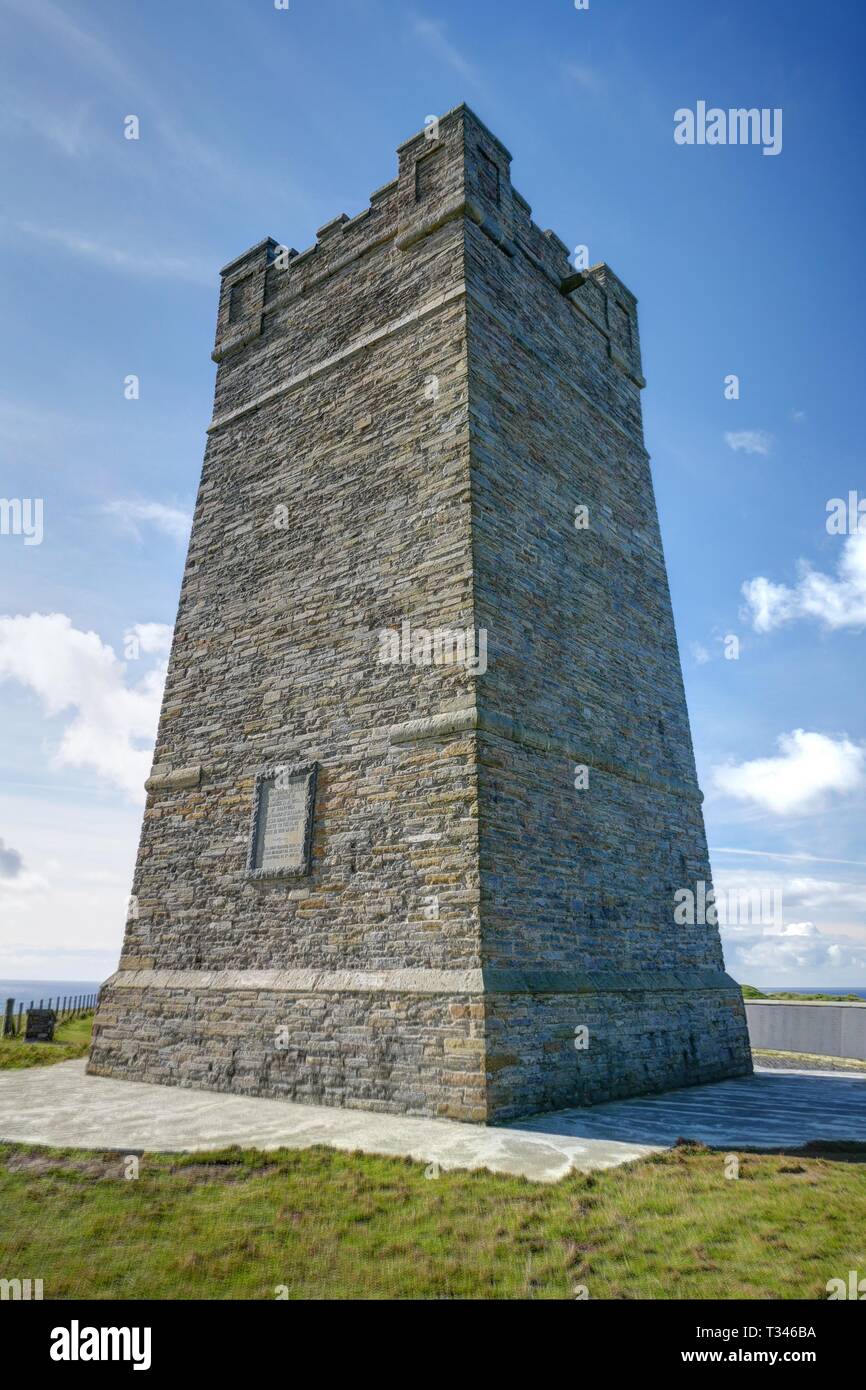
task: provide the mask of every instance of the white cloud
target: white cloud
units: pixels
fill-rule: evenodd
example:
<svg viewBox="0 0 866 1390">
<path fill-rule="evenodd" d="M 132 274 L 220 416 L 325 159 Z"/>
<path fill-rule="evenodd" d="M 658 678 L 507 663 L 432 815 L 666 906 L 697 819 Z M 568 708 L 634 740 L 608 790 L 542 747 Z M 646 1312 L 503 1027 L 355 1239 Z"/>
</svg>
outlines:
<svg viewBox="0 0 866 1390">
<path fill-rule="evenodd" d="M 719 895 L 732 899 L 737 895 L 744 899 L 769 901 L 777 893 L 782 901 L 781 917 L 797 916 L 819 920 L 822 926 L 832 923 L 837 926 L 866 929 L 866 882 L 854 880 L 815 878 L 808 875 L 790 875 L 786 872 L 771 869 L 731 868 L 724 866 L 713 871 L 713 884 Z"/>
<path fill-rule="evenodd" d="M 785 871 L 768 868 L 714 868 L 713 883 L 720 908 L 720 927 L 727 967 L 739 981 L 780 985 L 787 979 L 792 985 L 802 986 L 863 984 L 866 970 L 866 884 L 861 880 L 819 879 L 806 876 L 789 876 Z"/>
<path fill-rule="evenodd" d="M 845 538 L 836 577 L 811 570 L 804 560 L 800 562 L 801 577 L 794 587 L 774 583 L 766 577 L 757 577 L 744 583 L 742 588 L 748 607 L 748 615 L 756 632 L 767 632 L 798 619 L 815 619 L 829 630 L 866 627 L 866 532 L 858 532 Z"/>
<path fill-rule="evenodd" d="M 124 634 L 124 641 L 125 645 L 130 639 L 136 642 L 140 651 L 148 655 L 155 654 L 168 655 L 170 651 L 173 633 L 173 629 L 170 625 L 158 623 L 138 623 L 131 626 Z"/>
<path fill-rule="evenodd" d="M 149 772 L 165 673 L 164 662 L 148 671 L 134 687 L 126 683 L 126 667 L 96 633 L 77 630 L 65 614 L 36 614 L 0 617 L 0 680 L 12 679 L 31 689 L 39 697 L 46 717 L 70 716 L 54 755 L 58 766 L 89 768 L 103 781 L 124 791 L 132 800 L 143 800 L 143 783 Z"/>
<path fill-rule="evenodd" d="M 19 908 L 38 894 L 43 894 L 47 888 L 47 881 L 42 875 L 26 870 L 14 878 L 6 878 L 0 875 L 0 900 L 5 912 L 14 908 Z"/>
<path fill-rule="evenodd" d="M 134 536 L 140 543 L 143 539 L 139 523 L 152 525 L 179 543 L 187 543 L 192 521 L 191 513 L 181 508 L 157 502 L 142 502 L 125 499 L 108 502 L 103 509 L 105 513 L 116 517 L 127 531 Z"/>
<path fill-rule="evenodd" d="M 787 815 L 819 807 L 829 793 L 845 794 L 858 790 L 866 783 L 866 750 L 845 738 L 835 739 L 826 735 L 797 729 L 778 738 L 780 754 L 774 757 L 751 760 L 738 765 L 728 764 L 713 768 L 714 783 L 720 790 L 737 799 L 749 802 L 779 815 Z"/>
<path fill-rule="evenodd" d="M 694 661 L 698 665 L 706 664 L 711 661 L 711 653 L 705 646 L 697 642 L 691 643 L 691 648 Z"/>
<path fill-rule="evenodd" d="M 846 938 L 830 937 L 821 931 L 809 920 L 777 926 L 755 927 L 726 927 L 721 928 L 727 968 L 740 982 L 761 983 L 762 978 L 770 985 L 784 985 L 788 976 L 791 984 L 799 987 L 820 986 L 822 980 L 839 985 L 844 974 L 851 974 L 861 985 L 866 974 L 866 946 Z"/>
<path fill-rule="evenodd" d="M 68 253 L 88 259 L 102 268 L 145 278 L 179 279 L 193 284 L 211 286 L 215 283 L 214 274 L 209 262 L 203 259 L 177 256 L 167 253 L 140 250 L 130 246 L 117 246 L 63 228 L 51 227 L 23 221 L 16 224 L 18 231 L 61 248 Z"/>
<path fill-rule="evenodd" d="M 772 445 L 772 436 L 764 430 L 745 430 L 737 432 L 726 432 L 724 436 L 726 444 L 735 452 L 744 452 L 748 454 L 768 455 Z"/>
<path fill-rule="evenodd" d="M 794 422 L 798 424 L 803 423 L 807 417 L 805 411 L 798 409 L 794 409 L 791 413 L 791 417 Z"/>
<path fill-rule="evenodd" d="M 787 878 L 785 888 L 787 905 L 794 904 L 798 911 L 823 914 L 844 912 L 853 913 L 862 918 L 866 907 L 866 888 L 863 884 L 804 876 Z"/>
</svg>

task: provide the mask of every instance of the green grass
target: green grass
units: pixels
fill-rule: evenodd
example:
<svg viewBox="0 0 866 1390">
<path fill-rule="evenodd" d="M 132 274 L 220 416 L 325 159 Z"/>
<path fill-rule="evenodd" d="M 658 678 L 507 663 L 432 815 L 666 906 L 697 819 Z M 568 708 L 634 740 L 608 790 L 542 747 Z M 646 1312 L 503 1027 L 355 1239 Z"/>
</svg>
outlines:
<svg viewBox="0 0 866 1390">
<path fill-rule="evenodd" d="M 866 1267 L 866 1149 L 849 1146 L 833 1156 L 740 1155 L 740 1178 L 725 1178 L 725 1155 L 691 1145 L 624 1167 L 547 1186 L 487 1173 L 445 1173 L 429 1178 L 419 1163 L 324 1150 L 143 1156 L 138 1179 L 124 1179 L 125 1156 L 42 1149 L 8 1144 L 0 1146 L 1 1274 L 45 1279 L 45 1298 L 270 1299 L 281 1284 L 293 1299 L 573 1298 L 580 1284 L 595 1298 L 826 1298 L 826 1281 Z"/>
<path fill-rule="evenodd" d="M 64 1022 L 56 1028 L 54 1043 L 27 1043 L 21 1038 L 0 1038 L 0 1070 L 43 1066 L 84 1056 L 89 1048 L 93 1015 L 91 1013 Z"/>
<path fill-rule="evenodd" d="M 277 1286 L 286 1286 L 290 1299 L 572 1298 L 582 1284 L 593 1298 L 825 1298 L 827 1279 L 866 1269 L 866 1147 L 852 1145 L 792 1156 L 741 1154 L 739 1179 L 725 1178 L 725 1155 L 689 1145 L 635 1164 L 546 1186 L 483 1172 L 426 1174 L 424 1164 L 320 1149 L 268 1153 L 233 1150 L 188 1156 L 142 1155 L 138 1179 L 126 1179 L 127 1155 L 69 1151 L 0 1144 L 0 1277 L 43 1278 L 46 1298 L 274 1298 Z M 85 1054 L 92 1018 L 63 1024 L 53 1045 L 0 1041 L 0 1067 L 41 1065 Z"/>
</svg>

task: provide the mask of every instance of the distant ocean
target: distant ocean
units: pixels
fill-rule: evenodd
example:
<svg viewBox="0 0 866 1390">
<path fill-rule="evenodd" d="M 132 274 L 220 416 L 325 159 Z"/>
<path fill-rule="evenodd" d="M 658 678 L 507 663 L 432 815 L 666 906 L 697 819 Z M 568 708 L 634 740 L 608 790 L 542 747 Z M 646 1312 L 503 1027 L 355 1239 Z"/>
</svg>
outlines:
<svg viewBox="0 0 866 1390">
<path fill-rule="evenodd" d="M 19 1004 L 26 1009 L 32 1001 L 37 1008 L 41 999 L 47 1009 L 49 998 L 55 1008 L 58 998 L 98 993 L 101 982 L 90 980 L 0 980 L 0 1014 L 4 1013 L 8 997 L 14 999 L 14 1011 L 18 1012 Z"/>
</svg>

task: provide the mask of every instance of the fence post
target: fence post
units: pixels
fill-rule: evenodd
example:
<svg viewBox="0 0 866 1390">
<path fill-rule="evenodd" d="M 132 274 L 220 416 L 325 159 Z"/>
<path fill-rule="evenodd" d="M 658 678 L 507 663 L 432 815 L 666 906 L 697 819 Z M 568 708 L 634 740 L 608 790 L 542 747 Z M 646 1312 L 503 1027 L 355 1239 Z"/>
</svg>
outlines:
<svg viewBox="0 0 866 1390">
<path fill-rule="evenodd" d="M 6 1003 L 3 1030 L 3 1036 L 5 1037 L 14 1035 L 14 998 L 7 998 Z"/>
<path fill-rule="evenodd" d="M 23 1027 L 23 1003 L 20 1003 L 18 1012 L 17 1033 L 16 1035 L 20 1037 L 22 1035 Z"/>
</svg>

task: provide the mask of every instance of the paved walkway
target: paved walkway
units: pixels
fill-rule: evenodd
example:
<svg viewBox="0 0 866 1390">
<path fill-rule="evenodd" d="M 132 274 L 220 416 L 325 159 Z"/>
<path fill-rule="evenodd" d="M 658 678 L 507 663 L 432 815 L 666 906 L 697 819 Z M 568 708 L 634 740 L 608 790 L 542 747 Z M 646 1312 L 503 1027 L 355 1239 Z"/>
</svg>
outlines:
<svg viewBox="0 0 866 1390">
<path fill-rule="evenodd" d="M 46 1145 L 131 1151 L 195 1151 L 235 1144 L 262 1149 L 324 1145 L 343 1150 L 405 1156 L 446 1169 L 480 1168 L 554 1182 L 572 1170 L 587 1171 L 609 1168 L 672 1145 L 681 1136 L 724 1148 L 798 1146 L 810 1139 L 852 1139 L 866 1142 L 866 1077 L 759 1072 L 752 1077 L 584 1109 L 563 1110 L 507 1126 L 490 1128 L 453 1122 L 293 1104 L 282 1101 L 127 1082 L 85 1075 L 83 1060 L 48 1067 L 0 1072 L 0 1139 Z"/>
<path fill-rule="evenodd" d="M 812 1140 L 854 1141 L 866 1144 L 866 1075 L 855 1073 L 756 1070 L 752 1076 L 582 1109 L 570 1109 L 523 1121 L 523 1127 L 532 1132 L 543 1131 L 547 1137 L 578 1135 L 589 1142 L 614 1136 L 621 1141 L 670 1148 L 678 1138 L 696 1139 L 714 1148 L 735 1149 L 797 1148 Z"/>
</svg>

